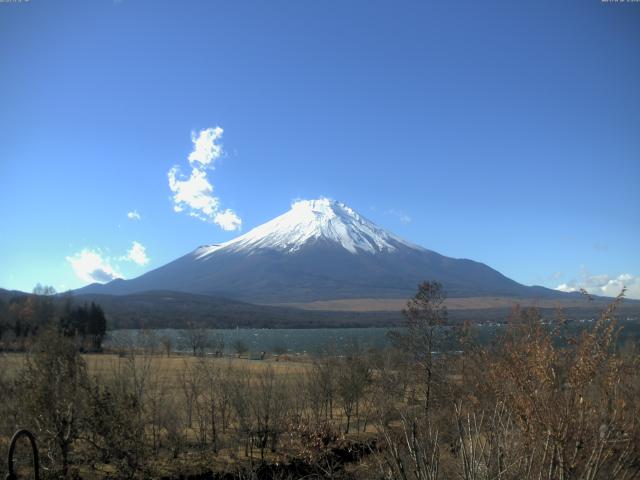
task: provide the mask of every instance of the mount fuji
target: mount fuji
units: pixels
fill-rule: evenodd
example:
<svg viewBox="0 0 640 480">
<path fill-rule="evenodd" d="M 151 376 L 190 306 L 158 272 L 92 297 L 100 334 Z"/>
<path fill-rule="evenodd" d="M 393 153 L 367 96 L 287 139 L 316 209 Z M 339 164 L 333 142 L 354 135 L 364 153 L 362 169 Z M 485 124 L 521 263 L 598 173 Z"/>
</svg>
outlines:
<svg viewBox="0 0 640 480">
<path fill-rule="evenodd" d="M 175 291 L 216 296 L 256 303 L 287 303 L 350 299 L 405 299 L 413 295 L 419 282 L 426 280 L 436 280 L 442 282 L 449 297 L 508 297 L 561 298 L 567 295 L 547 288 L 523 286 L 486 265 L 472 260 L 450 258 L 408 242 L 376 225 L 343 203 L 322 198 L 295 202 L 289 211 L 228 242 L 201 247 L 163 266 L 130 280 L 117 279 L 106 284 L 93 284 L 75 291 L 82 294 L 102 294 L 121 295 L 153 291 Z"/>
</svg>

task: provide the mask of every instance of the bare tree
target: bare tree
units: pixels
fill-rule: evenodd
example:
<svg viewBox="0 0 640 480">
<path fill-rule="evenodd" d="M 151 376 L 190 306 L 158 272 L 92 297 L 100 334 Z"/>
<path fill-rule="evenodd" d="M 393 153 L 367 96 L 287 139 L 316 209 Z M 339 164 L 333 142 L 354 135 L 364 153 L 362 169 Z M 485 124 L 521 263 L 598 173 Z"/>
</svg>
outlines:
<svg viewBox="0 0 640 480">
<path fill-rule="evenodd" d="M 197 326 L 189 321 L 187 324 L 187 329 L 183 331 L 184 338 L 192 351 L 194 356 L 203 355 L 210 342 L 209 333 L 207 329 Z"/>
<path fill-rule="evenodd" d="M 225 345 L 225 341 L 224 337 L 222 333 L 216 332 L 211 339 L 211 346 L 213 350 L 215 357 L 222 357 L 224 354 Z"/>
<path fill-rule="evenodd" d="M 172 352 L 173 342 L 172 338 L 170 336 L 166 335 L 161 337 L 160 342 L 165 353 L 167 357 L 170 357 Z"/>
<path fill-rule="evenodd" d="M 444 304 L 446 298 L 442 286 L 439 282 L 424 282 L 419 285 L 416 295 L 409 301 L 403 312 L 405 319 L 404 325 L 406 329 L 406 333 L 391 332 L 391 336 L 396 346 L 402 349 L 408 356 L 409 366 L 416 374 L 415 383 L 422 387 L 422 398 L 424 414 L 428 416 L 431 405 L 434 385 L 439 379 L 434 360 L 434 354 L 442 353 L 441 350 L 443 334 L 442 328 L 447 322 L 447 310 Z"/>
<path fill-rule="evenodd" d="M 232 347 L 235 352 L 239 358 L 243 355 L 247 353 L 249 351 L 249 347 L 245 341 L 241 339 L 237 339 L 232 343 Z"/>
<path fill-rule="evenodd" d="M 183 366 L 179 374 L 179 385 L 183 395 L 184 405 L 186 412 L 186 427 L 191 428 L 193 424 L 193 415 L 194 405 L 199 392 L 199 386 L 197 381 L 196 374 L 190 363 L 187 359 L 184 359 Z"/>
<path fill-rule="evenodd" d="M 115 468 L 118 478 L 130 479 L 145 471 L 147 467 L 149 450 L 146 439 L 146 433 L 150 421 L 156 422 L 161 421 L 157 408 L 154 412 L 153 399 L 150 406 L 147 401 L 154 387 L 158 385 L 151 381 L 151 357 L 139 358 L 132 354 L 117 359 L 110 370 L 101 376 L 93 378 L 85 394 L 89 407 L 83 422 L 83 439 L 91 446 L 90 450 L 96 453 L 92 456 L 92 463 L 103 463 Z M 155 405 L 161 408 L 159 399 Z M 150 407 L 153 414 L 148 415 Z M 159 436 L 154 436 L 156 442 Z"/>
<path fill-rule="evenodd" d="M 342 409 L 346 419 L 345 435 L 350 432 L 351 420 L 354 415 L 359 419 L 359 414 L 362 401 L 371 379 L 371 369 L 363 354 L 356 351 L 345 357 L 342 361 L 337 364 L 337 391 Z M 356 425 L 356 431 L 360 428 Z"/>
<path fill-rule="evenodd" d="M 78 352 L 76 346 L 70 339 L 66 338 L 53 329 L 43 332 L 34 346 L 31 355 L 27 357 L 24 369 L 21 375 L 22 406 L 28 414 L 29 422 L 37 431 L 40 439 L 44 441 L 46 456 L 54 465 L 59 459 L 61 466 L 61 476 L 66 477 L 68 472 L 71 449 L 74 441 L 78 438 L 82 411 L 85 406 L 80 395 L 84 384 L 88 381 L 85 364 Z"/>
</svg>

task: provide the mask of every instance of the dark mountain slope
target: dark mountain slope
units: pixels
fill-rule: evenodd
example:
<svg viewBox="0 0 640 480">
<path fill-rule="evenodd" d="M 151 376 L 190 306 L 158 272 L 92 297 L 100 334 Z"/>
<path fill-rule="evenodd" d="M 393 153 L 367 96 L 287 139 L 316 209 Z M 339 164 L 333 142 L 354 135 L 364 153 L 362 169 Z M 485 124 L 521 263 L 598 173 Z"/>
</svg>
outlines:
<svg viewBox="0 0 640 480">
<path fill-rule="evenodd" d="M 341 203 L 322 199 L 297 203 L 286 213 L 225 244 L 200 248 L 172 262 L 131 280 L 116 280 L 105 285 L 94 284 L 81 289 L 77 293 L 131 294 L 152 290 L 168 290 L 225 297 L 257 303 L 277 303 L 352 298 L 407 298 L 413 294 L 418 283 L 424 280 L 441 281 L 450 297 L 491 296 L 554 298 L 569 298 L 568 294 L 540 287 L 530 287 L 519 284 L 486 265 L 472 260 L 450 258 L 412 244 L 382 229 Z"/>
</svg>

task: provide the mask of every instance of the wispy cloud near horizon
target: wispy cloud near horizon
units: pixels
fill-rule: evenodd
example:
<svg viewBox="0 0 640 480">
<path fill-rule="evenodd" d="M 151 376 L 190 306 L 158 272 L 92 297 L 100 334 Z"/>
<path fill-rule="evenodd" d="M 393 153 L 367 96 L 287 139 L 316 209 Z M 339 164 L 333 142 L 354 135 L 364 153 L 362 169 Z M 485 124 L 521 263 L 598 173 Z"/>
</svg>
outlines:
<svg viewBox="0 0 640 480">
<path fill-rule="evenodd" d="M 137 241 L 133 241 L 130 248 L 127 250 L 126 255 L 112 257 L 105 255 L 100 248 L 84 248 L 80 251 L 72 255 L 66 257 L 66 261 L 70 264 L 76 276 L 81 280 L 88 283 L 106 283 L 119 278 L 125 278 L 120 271 L 121 262 L 130 262 L 140 266 L 146 266 L 150 261 L 146 251 L 146 247 Z"/>
<path fill-rule="evenodd" d="M 122 274 L 114 267 L 110 263 L 109 259 L 105 258 L 99 250 L 84 249 L 72 256 L 67 256 L 66 259 L 72 267 L 77 277 L 86 282 L 91 283 L 97 282 L 100 283 L 106 283 L 118 278 L 123 278 Z"/>
<path fill-rule="evenodd" d="M 224 230 L 236 230 L 241 228 L 242 220 L 232 209 L 221 210 L 220 199 L 213 194 L 214 188 L 208 178 L 208 171 L 214 170 L 216 160 L 220 158 L 224 153 L 222 144 L 220 143 L 223 132 L 221 127 L 203 129 L 197 135 L 193 131 L 191 136 L 194 147 L 188 158 L 192 173 L 187 177 L 182 176 L 179 165 L 174 165 L 167 174 L 170 189 L 173 193 L 173 210 L 178 213 L 185 212 L 189 215 L 206 222 L 214 223 Z"/>
<path fill-rule="evenodd" d="M 411 223 L 412 219 L 406 212 L 399 210 L 393 209 L 389 209 L 385 211 L 386 214 L 394 216 L 398 218 L 401 223 L 406 224 Z"/>
<path fill-rule="evenodd" d="M 567 292 L 575 292 L 583 289 L 591 294 L 613 297 L 617 296 L 626 287 L 626 297 L 634 299 L 640 299 L 640 276 L 624 273 L 614 276 L 606 274 L 592 275 L 584 268 L 579 279 L 570 280 L 557 286 L 556 290 Z"/>
</svg>

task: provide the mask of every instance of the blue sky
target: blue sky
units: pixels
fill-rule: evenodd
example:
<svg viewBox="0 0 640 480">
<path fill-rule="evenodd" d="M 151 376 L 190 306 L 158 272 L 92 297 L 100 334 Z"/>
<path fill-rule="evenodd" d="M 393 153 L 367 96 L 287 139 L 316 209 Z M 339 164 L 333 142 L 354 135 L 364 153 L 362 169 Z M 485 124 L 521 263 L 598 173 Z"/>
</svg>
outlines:
<svg viewBox="0 0 640 480">
<path fill-rule="evenodd" d="M 640 3 L 604 3 L 599 0 L 549 1 L 271 1 L 32 0 L 0 5 L 0 287 L 31 290 L 37 281 L 63 290 L 87 284 L 88 266 L 107 275 L 136 276 L 205 244 L 225 241 L 287 210 L 293 199 L 325 196 L 343 201 L 375 222 L 409 240 L 446 255 L 481 260 L 521 283 L 570 288 L 585 286 L 595 292 L 611 293 L 624 282 L 640 298 Z M 176 182 L 200 174 L 213 189 L 199 210 L 190 208 L 190 197 L 167 177 L 175 166 Z M 188 160 L 195 147 L 191 139 L 201 139 L 199 158 Z M 183 192 L 182 211 L 176 213 L 175 193 Z"/>
</svg>

